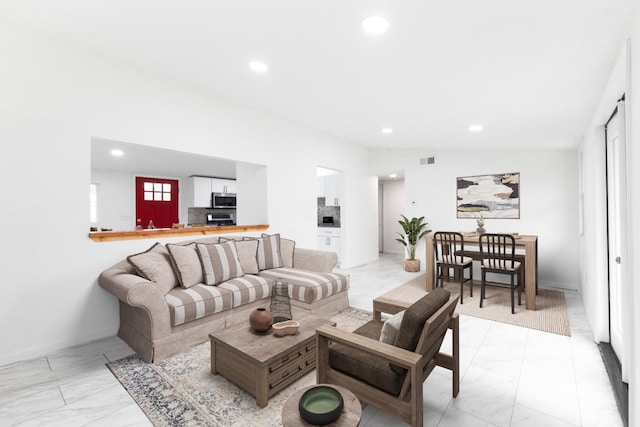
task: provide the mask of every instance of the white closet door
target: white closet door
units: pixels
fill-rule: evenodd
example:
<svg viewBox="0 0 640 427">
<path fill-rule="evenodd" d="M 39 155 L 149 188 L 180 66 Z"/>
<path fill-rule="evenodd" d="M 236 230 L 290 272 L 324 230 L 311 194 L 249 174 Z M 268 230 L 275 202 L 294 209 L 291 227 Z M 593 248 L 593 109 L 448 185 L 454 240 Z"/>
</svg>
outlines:
<svg viewBox="0 0 640 427">
<path fill-rule="evenodd" d="M 607 124 L 607 180 L 609 265 L 610 332 L 611 344 L 621 364 L 622 376 L 623 381 L 628 382 L 628 348 L 625 305 L 628 295 L 626 237 L 627 239 L 626 220 L 627 199 L 626 183 L 625 109 L 623 101 L 621 101 L 616 112 Z"/>
</svg>

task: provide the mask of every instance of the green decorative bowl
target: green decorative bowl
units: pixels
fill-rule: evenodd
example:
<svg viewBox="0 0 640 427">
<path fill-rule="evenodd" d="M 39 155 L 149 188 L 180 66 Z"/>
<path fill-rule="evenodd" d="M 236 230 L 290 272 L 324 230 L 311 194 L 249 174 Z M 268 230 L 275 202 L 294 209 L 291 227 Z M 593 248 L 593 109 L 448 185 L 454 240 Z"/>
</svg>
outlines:
<svg viewBox="0 0 640 427">
<path fill-rule="evenodd" d="M 340 416 L 344 407 L 344 402 L 342 396 L 338 390 L 329 386 L 316 386 L 306 391 L 301 397 L 299 403 L 299 412 L 304 421 L 310 424 L 322 426 L 336 421 Z"/>
</svg>

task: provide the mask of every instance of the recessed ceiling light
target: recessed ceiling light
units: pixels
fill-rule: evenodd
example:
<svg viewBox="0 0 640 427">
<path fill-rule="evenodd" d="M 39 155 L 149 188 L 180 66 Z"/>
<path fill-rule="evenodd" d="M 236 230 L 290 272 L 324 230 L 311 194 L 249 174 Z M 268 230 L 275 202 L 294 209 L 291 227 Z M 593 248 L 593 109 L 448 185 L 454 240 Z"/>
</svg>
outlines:
<svg viewBox="0 0 640 427">
<path fill-rule="evenodd" d="M 371 16 L 364 19 L 361 24 L 364 31 L 371 34 L 380 34 L 385 32 L 388 30 L 389 24 L 388 20 L 382 17 L 378 16 Z"/>
<path fill-rule="evenodd" d="M 120 157 L 124 155 L 124 152 L 122 150 L 118 149 L 114 149 L 110 152 L 112 156 L 119 157 Z"/>
<path fill-rule="evenodd" d="M 391 134 L 393 131 L 393 129 L 389 127 L 386 127 L 382 129 L 382 133 L 389 134 Z"/>
<path fill-rule="evenodd" d="M 481 125 L 472 125 L 467 129 L 472 132 L 479 132 L 483 130 L 483 126 Z"/>
<path fill-rule="evenodd" d="M 392 179 L 393 179 L 397 178 L 397 174 L 393 173 L 388 176 Z"/>
<path fill-rule="evenodd" d="M 268 71 L 268 66 L 264 63 L 260 61 L 251 61 L 249 64 L 249 68 L 253 71 L 259 73 L 264 73 Z"/>
</svg>

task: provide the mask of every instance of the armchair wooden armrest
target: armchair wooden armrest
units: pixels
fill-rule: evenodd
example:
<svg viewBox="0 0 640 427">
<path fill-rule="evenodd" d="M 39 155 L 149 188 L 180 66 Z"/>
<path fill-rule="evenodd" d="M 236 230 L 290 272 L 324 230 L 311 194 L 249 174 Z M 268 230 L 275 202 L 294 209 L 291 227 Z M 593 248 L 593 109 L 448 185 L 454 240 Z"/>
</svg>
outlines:
<svg viewBox="0 0 640 427">
<path fill-rule="evenodd" d="M 412 304 L 409 302 L 396 300 L 382 296 L 377 298 L 373 300 L 373 316 L 374 320 L 381 320 L 381 313 L 385 313 L 393 315 L 399 312 L 408 308 Z"/>
</svg>

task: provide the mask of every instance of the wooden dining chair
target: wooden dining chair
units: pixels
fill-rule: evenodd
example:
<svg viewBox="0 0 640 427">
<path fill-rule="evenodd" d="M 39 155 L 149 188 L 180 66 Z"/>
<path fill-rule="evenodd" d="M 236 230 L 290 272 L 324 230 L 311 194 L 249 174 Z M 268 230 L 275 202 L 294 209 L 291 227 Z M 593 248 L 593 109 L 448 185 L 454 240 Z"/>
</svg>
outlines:
<svg viewBox="0 0 640 427">
<path fill-rule="evenodd" d="M 511 306 L 511 313 L 515 315 L 514 304 L 514 292 L 517 287 L 518 291 L 518 305 L 521 305 L 521 297 L 522 283 L 521 276 L 522 264 L 515 260 L 516 256 L 515 251 L 515 240 L 513 236 L 509 234 L 491 233 L 480 234 L 479 241 L 481 260 L 481 292 L 479 305 L 482 309 L 485 292 L 486 273 L 490 272 L 510 275 Z M 517 279 L 514 285 L 514 275 Z"/>
<path fill-rule="evenodd" d="M 473 262 L 472 258 L 464 256 L 464 239 L 462 234 L 458 232 L 439 231 L 434 234 L 433 239 L 436 277 L 435 286 L 443 286 L 444 279 L 450 279 L 449 273 L 452 269 L 460 282 L 460 304 L 463 304 L 463 287 L 465 282 L 469 282 L 470 286 L 470 297 L 473 297 Z M 464 271 L 469 269 L 469 278 L 465 280 Z"/>
</svg>

